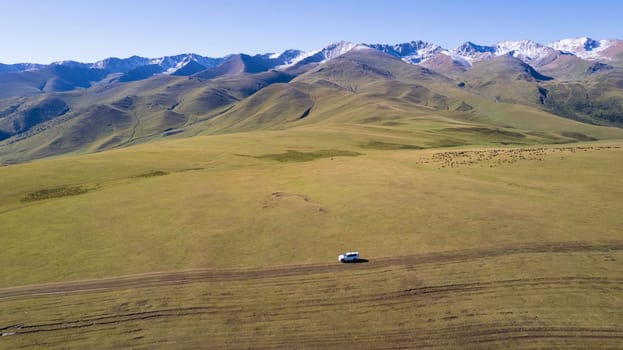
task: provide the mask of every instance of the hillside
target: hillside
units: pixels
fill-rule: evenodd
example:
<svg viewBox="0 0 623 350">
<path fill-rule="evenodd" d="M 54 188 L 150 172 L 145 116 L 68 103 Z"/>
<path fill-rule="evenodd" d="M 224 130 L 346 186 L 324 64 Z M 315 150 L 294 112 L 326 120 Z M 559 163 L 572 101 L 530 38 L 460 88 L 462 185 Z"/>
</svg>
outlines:
<svg viewBox="0 0 623 350">
<path fill-rule="evenodd" d="M 425 67 L 413 64 L 373 48 L 340 44 L 301 58 L 296 58 L 297 51 L 277 56 L 232 55 L 211 69 L 190 58 L 175 73 L 152 76 L 152 68 L 162 72 L 162 65 L 153 64 L 131 69 L 106 82 L 73 82 L 85 86 L 79 90 L 0 99 L 0 162 L 12 163 L 68 153 L 99 151 L 172 137 L 187 137 L 196 135 L 272 129 L 284 129 L 313 124 L 369 125 L 400 133 L 408 131 L 424 137 L 417 147 L 435 147 L 439 145 L 465 145 L 481 139 L 480 130 L 495 130 L 488 135 L 505 135 L 496 131 L 510 128 L 508 135 L 519 133 L 523 138 L 495 138 L 488 141 L 521 144 L 574 142 L 578 140 L 564 135 L 583 135 L 580 139 L 607 139 L 620 137 L 620 130 L 594 127 L 560 119 L 557 115 L 590 124 L 620 126 L 618 115 L 621 109 L 619 69 L 585 63 L 579 58 L 571 65 L 557 64 L 565 55 L 542 67 L 548 72 L 561 72 L 558 78 L 582 69 L 581 80 L 572 81 L 546 76 L 518 58 L 508 55 L 477 62 L 470 67 L 449 72 L 443 69 L 446 65 Z M 586 100 L 578 101 L 576 91 L 586 91 Z M 280 68 L 275 65 L 287 59 L 293 62 Z"/>
</svg>

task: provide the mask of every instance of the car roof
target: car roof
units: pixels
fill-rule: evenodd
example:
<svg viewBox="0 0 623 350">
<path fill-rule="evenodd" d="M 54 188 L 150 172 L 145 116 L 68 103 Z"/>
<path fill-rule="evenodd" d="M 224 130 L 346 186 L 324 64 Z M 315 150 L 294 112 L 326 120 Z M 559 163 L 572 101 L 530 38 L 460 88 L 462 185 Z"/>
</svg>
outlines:
<svg viewBox="0 0 623 350">
<path fill-rule="evenodd" d="M 353 251 L 355 252 L 346 252 L 345 255 L 357 255 L 360 253 L 357 251 Z"/>
</svg>

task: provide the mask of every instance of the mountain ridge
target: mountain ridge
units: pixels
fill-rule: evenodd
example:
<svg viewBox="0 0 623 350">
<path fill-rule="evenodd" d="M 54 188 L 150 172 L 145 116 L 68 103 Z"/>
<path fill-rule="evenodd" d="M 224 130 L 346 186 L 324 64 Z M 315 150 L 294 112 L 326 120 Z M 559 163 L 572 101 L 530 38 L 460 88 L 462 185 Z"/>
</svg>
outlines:
<svg viewBox="0 0 623 350">
<path fill-rule="evenodd" d="M 156 75 L 197 76 L 206 79 L 212 79 L 224 74 L 266 71 L 273 69 L 289 72 L 302 72 L 308 67 L 328 61 L 356 49 L 372 49 L 385 53 L 410 64 L 420 65 L 451 75 L 470 69 L 474 63 L 506 55 L 517 58 L 537 69 L 543 68 L 554 78 L 574 79 L 579 75 L 604 71 L 602 66 L 591 69 L 582 61 L 595 62 L 616 67 L 623 67 L 623 39 L 596 40 L 586 37 L 580 38 L 562 39 L 546 45 L 529 40 L 502 41 L 493 45 L 482 45 L 468 41 L 457 47 L 449 50 L 439 45 L 420 40 L 396 44 L 358 44 L 346 41 L 332 43 L 320 49 L 305 52 L 300 50 L 289 49 L 282 52 L 250 55 L 242 53 L 227 55 L 223 57 L 211 57 L 190 53 L 154 58 L 135 56 L 124 58 L 111 57 L 92 63 L 69 61 L 54 62 L 48 65 L 26 63 L 10 64 L 0 64 L 0 98 L 87 88 L 106 79 L 112 81 L 128 82 L 146 79 Z M 81 71 L 82 79 L 76 79 L 75 75 Z M 583 61 L 571 60 L 567 57 L 573 57 Z M 563 71 L 557 72 L 559 66 L 563 66 Z M 67 74 L 73 75 L 69 80 Z"/>
<path fill-rule="evenodd" d="M 283 64 L 291 64 L 309 57 L 319 54 L 325 59 L 330 59 L 357 46 L 367 46 L 415 64 L 423 62 L 440 52 L 449 53 L 472 60 L 481 60 L 476 54 L 488 53 L 498 56 L 512 52 L 514 56 L 525 56 L 532 60 L 537 55 L 542 55 L 542 51 L 561 51 L 584 59 L 595 60 L 610 60 L 615 55 L 603 53 L 614 47 L 623 46 L 623 39 L 607 39 L 595 40 L 589 37 L 561 39 L 548 44 L 543 44 L 530 40 L 515 40 L 501 41 L 492 45 L 483 45 L 468 41 L 452 49 L 445 48 L 437 44 L 420 40 L 394 44 L 382 44 L 354 43 L 346 41 L 338 41 L 319 49 L 306 52 L 294 49 L 288 49 L 281 53 L 258 54 L 249 56 L 283 60 Z M 208 68 L 217 66 L 233 54 L 220 57 L 203 56 L 195 53 L 185 53 L 176 55 L 151 58 L 134 55 L 126 58 L 110 57 L 91 63 L 72 61 L 59 61 L 48 64 L 26 63 L 4 64 L 0 62 L 0 73 L 36 70 L 52 65 L 73 66 L 96 69 L 103 69 L 113 73 L 126 72 L 139 66 L 156 64 L 164 71 L 171 73 L 190 61 L 194 61 Z"/>
<path fill-rule="evenodd" d="M 529 40 L 504 41 L 488 46 L 468 41 L 458 47 L 449 50 L 439 45 L 420 40 L 396 44 L 360 44 L 344 41 L 332 43 L 320 49 L 306 52 L 299 50 L 289 49 L 282 52 L 250 55 L 244 53 L 227 55 L 223 57 L 209 57 L 191 53 L 155 58 L 132 56 L 125 58 L 110 57 L 93 63 L 66 61 L 54 62 L 48 65 L 26 63 L 10 64 L 0 64 L 0 98 L 49 92 L 69 91 L 78 88 L 86 88 L 105 79 L 128 82 L 146 79 L 155 75 L 197 76 L 210 79 L 226 74 L 266 71 L 274 69 L 292 72 L 336 58 L 351 50 L 369 48 L 385 53 L 411 64 L 421 65 L 451 75 L 471 68 L 474 63 L 510 54 L 537 69 L 543 67 L 550 71 L 561 65 L 568 66 L 568 56 L 591 62 L 596 62 L 610 66 L 623 67 L 623 39 L 596 40 L 586 37 L 559 40 L 546 45 Z M 578 68 L 569 68 L 563 73 L 552 72 L 554 78 L 570 77 L 573 72 L 576 76 Z M 82 80 L 77 84 L 76 73 L 82 71 Z M 587 70 L 589 65 L 576 61 L 574 65 L 583 66 Z M 600 66 L 591 73 L 602 71 Z M 69 73 L 72 77 L 67 79 Z"/>
</svg>

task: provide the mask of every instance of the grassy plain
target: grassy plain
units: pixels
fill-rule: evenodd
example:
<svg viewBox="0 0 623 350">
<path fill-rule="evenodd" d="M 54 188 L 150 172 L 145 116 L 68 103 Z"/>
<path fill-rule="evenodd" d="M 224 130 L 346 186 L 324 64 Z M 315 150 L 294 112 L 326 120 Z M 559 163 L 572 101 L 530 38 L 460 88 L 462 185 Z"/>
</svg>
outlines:
<svg viewBox="0 0 623 350">
<path fill-rule="evenodd" d="M 146 145 L 104 153 L 54 159 L 0 168 L 4 194 L 0 203 L 0 244 L 5 248 L 0 260 L 2 266 L 19 266 L 4 273 L 0 279 L 3 286 L 197 267 L 265 266 L 330 261 L 339 251 L 357 248 L 371 256 L 392 256 L 517 242 L 575 240 L 597 235 L 602 239 L 617 239 L 622 220 L 618 214 L 621 192 L 619 175 L 623 153 L 618 147 L 572 152 L 567 145 L 546 149 L 540 159 L 527 159 L 510 164 L 502 163 L 510 150 L 474 165 L 455 168 L 436 166 L 430 157 L 443 150 L 376 150 L 360 146 L 371 144 L 344 133 L 317 133 L 308 130 L 255 133 L 194 138 Z M 304 162 L 283 162 L 269 158 L 276 154 L 287 154 L 288 150 L 311 154 L 325 149 L 355 152 L 360 156 L 326 157 Z M 61 187 L 76 187 L 86 190 L 78 195 L 25 202 L 34 194 Z M 160 176 L 143 176 L 158 171 L 167 174 Z M 322 143 L 320 150 L 312 145 Z"/>
<path fill-rule="evenodd" d="M 617 348 L 623 343 L 621 308 L 623 243 L 621 236 L 623 201 L 623 142 L 609 141 L 542 146 L 490 147 L 498 136 L 474 132 L 473 144 L 488 145 L 459 148 L 415 149 L 423 144 L 409 133 L 372 125 L 326 126 L 199 137 L 152 143 L 94 154 L 63 157 L 0 167 L 0 265 L 5 267 L 0 279 L 0 333 L 0 347 L 13 348 L 238 348 L 341 347 L 354 342 L 365 348 L 419 347 L 456 348 L 544 347 Z M 181 270 L 205 272 L 207 277 L 105 289 L 11 296 L 5 292 L 16 286 Z M 339 251 L 358 249 L 369 263 L 341 266 L 334 262 Z M 62 197 L 58 188 L 82 190 Z"/>
</svg>

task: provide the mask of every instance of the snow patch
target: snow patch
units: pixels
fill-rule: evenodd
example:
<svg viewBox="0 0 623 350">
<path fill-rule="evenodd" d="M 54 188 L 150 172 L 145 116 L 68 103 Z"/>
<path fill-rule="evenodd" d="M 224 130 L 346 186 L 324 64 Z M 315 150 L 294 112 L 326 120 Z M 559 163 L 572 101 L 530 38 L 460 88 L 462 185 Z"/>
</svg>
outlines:
<svg viewBox="0 0 623 350">
<path fill-rule="evenodd" d="M 466 67 L 471 67 L 473 64 L 471 59 L 470 58 L 458 55 L 446 50 L 445 49 L 442 53 L 448 56 L 454 61 L 459 64 Z"/>
</svg>

